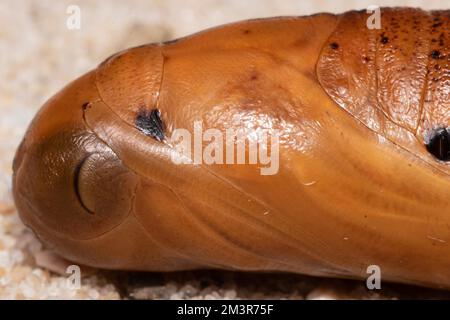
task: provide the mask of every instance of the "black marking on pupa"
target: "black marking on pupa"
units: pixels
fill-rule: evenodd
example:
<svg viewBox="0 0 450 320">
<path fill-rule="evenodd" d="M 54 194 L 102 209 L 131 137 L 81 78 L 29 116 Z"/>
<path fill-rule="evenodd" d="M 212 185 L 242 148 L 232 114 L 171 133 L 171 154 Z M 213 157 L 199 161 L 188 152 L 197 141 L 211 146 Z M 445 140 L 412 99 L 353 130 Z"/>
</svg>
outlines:
<svg viewBox="0 0 450 320">
<path fill-rule="evenodd" d="M 135 124 L 138 129 L 146 135 L 154 138 L 158 141 L 162 141 L 165 139 L 164 130 L 164 125 L 161 119 L 161 112 L 157 109 L 147 110 L 143 108 L 138 112 L 135 120 Z"/>
<path fill-rule="evenodd" d="M 440 128 L 433 130 L 430 135 L 426 144 L 427 150 L 438 159 L 442 161 L 450 161 L 450 128 L 446 129 L 447 128 Z"/>
</svg>

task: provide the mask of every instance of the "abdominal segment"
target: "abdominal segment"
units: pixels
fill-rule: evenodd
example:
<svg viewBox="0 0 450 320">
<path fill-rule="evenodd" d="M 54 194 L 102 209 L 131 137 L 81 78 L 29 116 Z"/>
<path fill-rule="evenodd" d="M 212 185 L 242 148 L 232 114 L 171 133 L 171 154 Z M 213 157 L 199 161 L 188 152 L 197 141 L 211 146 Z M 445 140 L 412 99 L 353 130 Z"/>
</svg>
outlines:
<svg viewBox="0 0 450 320">
<path fill-rule="evenodd" d="M 450 123 L 450 74 L 449 70 L 450 52 L 450 24 L 449 11 L 434 11 L 428 12 L 417 9 L 395 9 L 381 8 L 380 29 L 369 27 L 367 12 L 349 12 L 341 16 L 337 27 L 324 46 L 317 65 L 317 71 L 320 82 L 325 90 L 336 103 L 369 128 L 410 151 L 417 152 L 426 142 L 426 136 L 432 130 L 438 127 L 448 127 Z"/>
</svg>

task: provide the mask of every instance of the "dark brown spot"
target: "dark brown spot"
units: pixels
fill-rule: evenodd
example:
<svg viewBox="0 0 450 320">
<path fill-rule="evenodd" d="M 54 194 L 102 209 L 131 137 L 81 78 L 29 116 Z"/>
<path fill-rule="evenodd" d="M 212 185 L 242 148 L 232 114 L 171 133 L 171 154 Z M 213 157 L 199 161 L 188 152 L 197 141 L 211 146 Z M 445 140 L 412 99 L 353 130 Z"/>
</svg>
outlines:
<svg viewBox="0 0 450 320">
<path fill-rule="evenodd" d="M 431 57 L 431 58 L 435 59 L 439 59 L 440 57 L 440 51 L 436 50 L 433 50 L 430 55 Z"/>
<path fill-rule="evenodd" d="M 338 49 L 339 48 L 339 44 L 335 42 L 333 42 L 330 44 L 330 48 L 334 50 Z"/>
<path fill-rule="evenodd" d="M 91 102 L 85 102 L 84 104 L 83 102 L 82 108 L 84 111 L 89 107 L 90 103 Z"/>
</svg>

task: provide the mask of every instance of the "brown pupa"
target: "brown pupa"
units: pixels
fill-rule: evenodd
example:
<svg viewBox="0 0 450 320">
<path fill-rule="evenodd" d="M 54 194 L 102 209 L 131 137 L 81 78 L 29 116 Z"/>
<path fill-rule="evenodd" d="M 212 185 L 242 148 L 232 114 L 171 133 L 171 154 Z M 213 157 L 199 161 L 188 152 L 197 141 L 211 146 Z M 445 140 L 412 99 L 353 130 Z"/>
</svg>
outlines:
<svg viewBox="0 0 450 320">
<path fill-rule="evenodd" d="M 450 14 L 448 10 L 426 12 L 416 8 L 381 9 L 381 29 L 368 29 L 366 12 L 348 12 L 341 15 L 322 14 L 306 17 L 289 17 L 246 21 L 215 28 L 177 41 L 147 45 L 123 51 L 109 58 L 92 71 L 71 83 L 46 103 L 35 118 L 17 152 L 14 164 L 13 192 L 21 218 L 44 242 L 62 256 L 77 263 L 108 269 L 163 271 L 205 268 L 293 272 L 319 276 L 366 278 L 368 265 L 379 265 L 383 280 L 450 288 L 450 103 Z M 179 154 L 170 138 L 179 127 L 193 133 L 195 121 L 200 121 L 203 130 L 214 129 L 219 133 L 231 129 L 267 130 L 279 133 L 279 166 L 276 174 L 261 175 L 261 164 L 175 163 L 173 156 Z M 259 135 L 252 135 L 254 142 L 259 142 Z"/>
</svg>

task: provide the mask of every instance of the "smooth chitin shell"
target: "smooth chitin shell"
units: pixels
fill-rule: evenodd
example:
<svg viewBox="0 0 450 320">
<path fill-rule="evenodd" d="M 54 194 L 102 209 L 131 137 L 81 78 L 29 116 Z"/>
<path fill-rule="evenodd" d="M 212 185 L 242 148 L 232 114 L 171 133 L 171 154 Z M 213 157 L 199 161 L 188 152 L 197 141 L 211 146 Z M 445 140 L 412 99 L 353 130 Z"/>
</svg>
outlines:
<svg viewBox="0 0 450 320">
<path fill-rule="evenodd" d="M 321 14 L 308 17 L 290 17 L 246 21 L 212 29 L 177 41 L 138 47 L 114 55 L 89 74 L 75 81 L 47 103 L 34 121 L 17 153 L 14 165 L 14 194 L 21 217 L 41 238 L 63 256 L 76 262 L 103 268 L 156 271 L 214 268 L 295 272 L 321 276 L 366 278 L 369 265 L 379 265 L 384 280 L 450 288 L 450 241 L 449 164 L 431 157 L 425 146 L 431 130 L 449 127 L 449 12 L 381 8 L 381 30 L 368 30 L 366 23 L 369 16 L 366 12 L 349 12 L 342 15 Z M 202 121 L 203 129 L 213 128 L 223 132 L 230 128 L 264 129 L 280 132 L 279 169 L 275 175 L 261 175 L 259 165 L 185 164 L 175 165 L 171 159 L 174 153 L 170 138 L 176 128 L 192 131 L 194 121 Z M 67 154 L 76 154 L 68 162 L 56 160 L 45 192 L 39 192 L 40 181 L 29 184 L 31 169 L 38 171 L 47 150 L 60 150 L 60 160 Z M 53 180 L 68 182 L 63 194 L 70 192 L 73 171 L 78 172 L 77 190 L 66 201 L 66 211 L 51 205 L 59 195 L 59 189 L 49 192 Z M 106 227 L 96 234 L 96 208 L 114 208 L 116 203 L 128 209 L 127 214 L 104 217 Z M 58 138 L 58 149 L 48 137 L 58 137 L 63 132 L 75 132 L 80 140 Z M 153 135 L 142 121 L 156 124 L 165 137 Z M 72 233 L 69 223 L 84 213 L 83 221 Z M 113 184 L 109 203 L 104 205 L 107 192 L 97 190 Z M 89 159 L 76 171 L 76 165 L 87 153 Z M 69 225 L 63 228 L 54 227 L 65 223 Z"/>
</svg>

